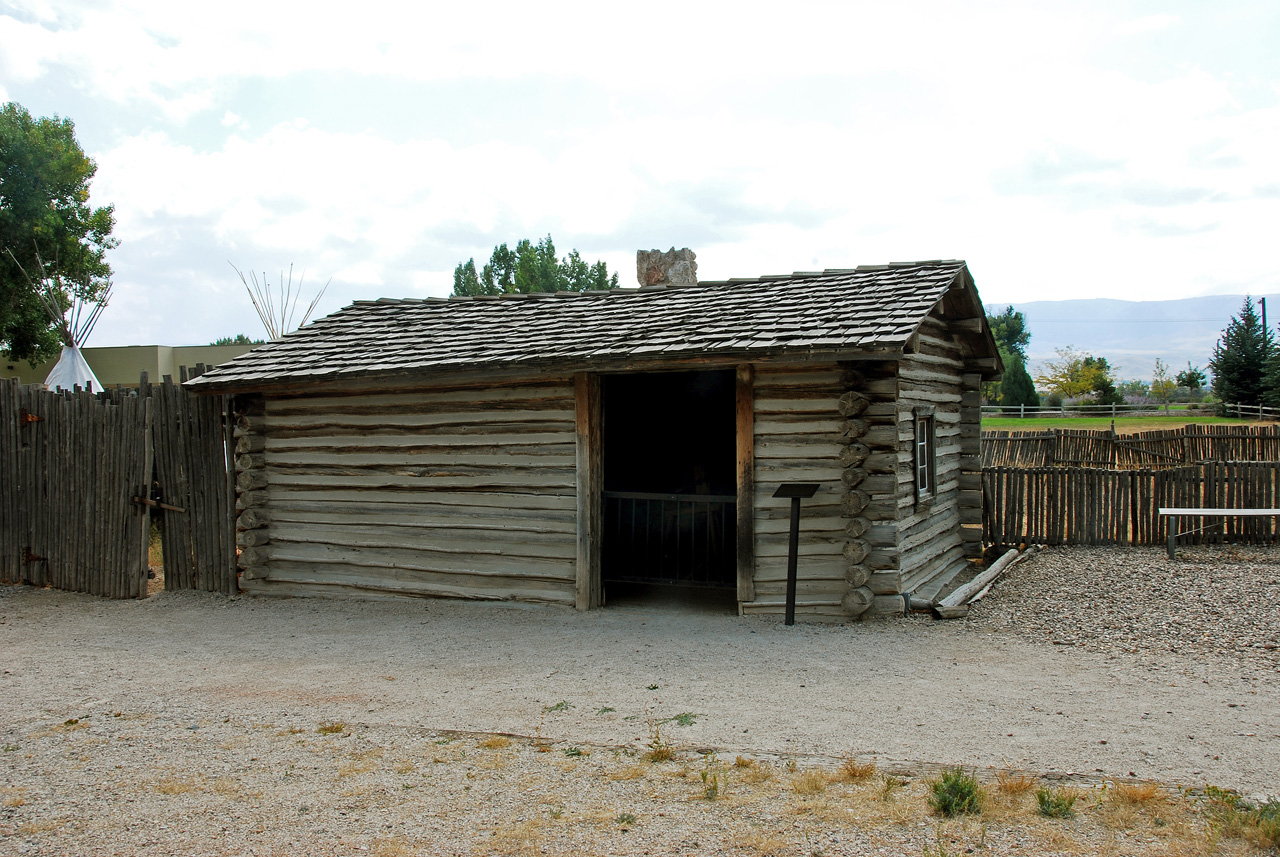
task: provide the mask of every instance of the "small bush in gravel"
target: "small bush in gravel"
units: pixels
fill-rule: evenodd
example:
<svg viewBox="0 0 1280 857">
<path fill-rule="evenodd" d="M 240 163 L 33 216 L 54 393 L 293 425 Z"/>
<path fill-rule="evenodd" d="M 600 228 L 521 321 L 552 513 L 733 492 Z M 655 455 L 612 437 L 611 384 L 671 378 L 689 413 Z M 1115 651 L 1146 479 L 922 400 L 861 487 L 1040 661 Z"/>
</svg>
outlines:
<svg viewBox="0 0 1280 857">
<path fill-rule="evenodd" d="M 1209 786 L 1206 790 L 1206 814 L 1220 831 L 1227 835 L 1251 841 L 1262 847 L 1280 847 L 1280 800 L 1272 799 L 1259 806 L 1254 804 L 1232 791 Z"/>
<path fill-rule="evenodd" d="M 945 769 L 938 778 L 929 782 L 931 794 L 929 800 L 930 807 L 940 815 L 948 818 L 964 815 L 976 815 L 981 813 L 982 794 L 980 787 L 975 777 L 966 773 L 961 767 Z"/>
<path fill-rule="evenodd" d="M 645 760 L 654 763 L 666 762 L 672 760 L 676 754 L 674 748 L 662 738 L 660 731 L 660 726 L 654 722 L 651 726 L 651 739 L 648 745 L 649 749 L 643 756 Z"/>
<path fill-rule="evenodd" d="M 1036 791 L 1036 798 L 1040 815 L 1051 818 L 1068 819 L 1076 816 L 1073 806 L 1078 797 L 1076 792 L 1060 788 L 1052 790 L 1042 787 Z"/>
<path fill-rule="evenodd" d="M 316 727 L 316 732 L 320 734 L 340 734 L 345 730 L 345 725 L 340 722 L 325 722 Z"/>
<path fill-rule="evenodd" d="M 727 787 L 727 773 L 715 755 L 711 753 L 704 756 L 704 769 L 701 773 L 701 778 L 703 785 L 703 798 L 713 801 L 718 799 Z"/>
</svg>

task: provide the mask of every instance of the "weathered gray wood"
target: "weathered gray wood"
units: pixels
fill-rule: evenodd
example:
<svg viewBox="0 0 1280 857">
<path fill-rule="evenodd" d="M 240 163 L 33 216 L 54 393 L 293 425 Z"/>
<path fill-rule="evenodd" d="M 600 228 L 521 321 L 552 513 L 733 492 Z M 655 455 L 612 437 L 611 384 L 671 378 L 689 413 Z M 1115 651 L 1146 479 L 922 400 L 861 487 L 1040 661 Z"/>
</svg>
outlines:
<svg viewBox="0 0 1280 857">
<path fill-rule="evenodd" d="M 735 371 L 735 394 L 736 520 L 735 553 L 737 598 L 741 610 L 741 605 L 755 600 L 756 552 L 756 489 L 755 484 L 756 462 L 755 418 L 756 406 L 755 373 L 751 364 L 740 364 Z"/>
<path fill-rule="evenodd" d="M 845 612 L 850 616 L 859 616 L 866 612 L 874 602 L 875 595 L 868 587 L 860 586 L 851 589 L 843 596 L 840 603 Z"/>
<path fill-rule="evenodd" d="M 1019 550 L 1011 549 L 1004 554 L 989 568 L 980 574 L 967 584 L 959 587 L 938 603 L 939 607 L 955 607 L 967 604 L 972 597 L 989 585 L 1019 556 Z"/>
<path fill-rule="evenodd" d="M 574 379 L 576 443 L 576 480 L 578 521 L 574 602 L 578 610 L 587 610 L 603 605 L 603 586 L 601 560 L 603 480 L 600 383 L 599 375 L 580 373 Z"/>
</svg>

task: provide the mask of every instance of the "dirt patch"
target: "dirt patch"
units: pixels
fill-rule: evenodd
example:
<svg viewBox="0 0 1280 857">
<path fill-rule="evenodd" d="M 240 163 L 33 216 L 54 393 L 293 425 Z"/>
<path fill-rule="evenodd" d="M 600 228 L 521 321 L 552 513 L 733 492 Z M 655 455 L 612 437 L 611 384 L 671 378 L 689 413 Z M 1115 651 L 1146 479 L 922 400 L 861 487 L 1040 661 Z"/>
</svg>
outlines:
<svg viewBox="0 0 1280 857">
<path fill-rule="evenodd" d="M 946 623 L 920 618 L 835 626 L 794 626 L 714 612 L 637 606 L 581 614 L 561 609 L 434 601 L 342 602 L 163 593 L 141 602 L 111 602 L 45 590 L 0 588 L 0 783 L 13 806 L 0 807 L 1 853 L 477 853 L 814 853 L 958 851 L 984 844 L 994 854 L 1089 850 L 1114 830 L 1099 821 L 1108 804 L 1035 838 L 1029 809 L 1012 828 L 993 821 L 943 828 L 916 804 L 927 799 L 920 779 L 945 764 L 961 764 L 993 783 L 997 770 L 1016 769 L 1101 793 L 1101 783 L 1131 777 L 1191 788 L 1212 784 L 1256 794 L 1276 793 L 1280 756 L 1280 676 L 1262 654 L 1056 645 L 1032 632 L 993 623 L 1001 590 L 969 620 Z M 838 770 L 846 756 L 908 781 L 901 794 L 911 812 L 864 806 L 871 784 L 793 787 L 793 775 L 811 769 Z M 1119 850 L 1158 854 L 1163 837 L 1151 813 Z M 644 762 L 656 737 L 677 750 L 671 762 Z M 1008 580 L 1011 594 L 1036 567 L 1026 562 Z M 512 736 L 512 746 L 479 746 L 495 734 Z M 709 801 L 705 773 L 726 790 Z"/>
</svg>

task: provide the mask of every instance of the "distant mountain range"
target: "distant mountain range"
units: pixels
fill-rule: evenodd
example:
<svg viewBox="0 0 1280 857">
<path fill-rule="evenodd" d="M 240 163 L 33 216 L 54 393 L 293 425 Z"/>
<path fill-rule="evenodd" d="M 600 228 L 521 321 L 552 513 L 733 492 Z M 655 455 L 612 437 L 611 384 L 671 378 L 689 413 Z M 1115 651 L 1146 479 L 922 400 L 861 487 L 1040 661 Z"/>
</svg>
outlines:
<svg viewBox="0 0 1280 857">
<path fill-rule="evenodd" d="M 1245 295 L 1217 295 L 1166 301 L 1130 301 L 1106 299 L 1018 302 L 1011 304 L 1025 315 L 1032 336 L 1028 348 L 1029 370 L 1033 376 L 1040 371 L 1044 361 L 1055 358 L 1056 348 L 1071 346 L 1098 357 L 1105 357 L 1116 370 L 1116 378 L 1150 381 L 1157 357 L 1170 366 L 1171 375 L 1191 364 L 1205 370 L 1213 350 L 1231 318 L 1240 312 Z M 1266 298 L 1268 324 L 1275 334 L 1280 318 L 1280 295 L 1253 295 L 1256 309 L 1258 298 Z M 987 304 L 988 313 L 1001 313 L 1008 304 Z"/>
</svg>

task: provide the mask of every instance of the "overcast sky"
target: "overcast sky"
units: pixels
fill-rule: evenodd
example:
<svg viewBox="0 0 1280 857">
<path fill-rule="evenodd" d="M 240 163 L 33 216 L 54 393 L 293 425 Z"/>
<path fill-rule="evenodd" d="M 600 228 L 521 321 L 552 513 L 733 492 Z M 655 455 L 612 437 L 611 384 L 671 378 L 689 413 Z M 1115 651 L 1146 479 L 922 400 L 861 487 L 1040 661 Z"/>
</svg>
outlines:
<svg viewBox="0 0 1280 857">
<path fill-rule="evenodd" d="M 457 262 L 486 259 L 496 243 L 552 235 L 558 249 L 605 261 L 631 286 L 637 248 L 692 247 L 702 280 L 935 258 L 966 258 L 986 303 L 1085 297 L 1163 299 L 1216 293 L 1275 292 L 1280 199 L 1280 4 L 1275 2 L 729 3 L 496 3 L 48 2 L 0 0 L 0 101 L 15 100 L 36 115 L 69 116 L 98 168 L 91 201 L 115 206 L 120 247 L 111 253 L 117 292 L 89 345 L 196 344 L 262 329 L 230 264 L 277 279 L 292 264 L 309 292 L 331 279 L 321 314 L 359 299 L 447 295 Z"/>
</svg>

